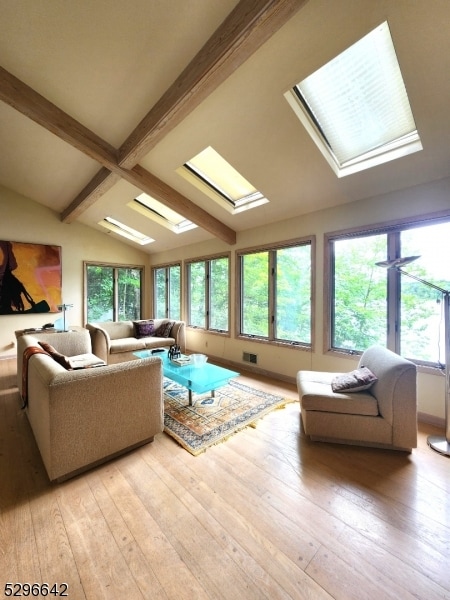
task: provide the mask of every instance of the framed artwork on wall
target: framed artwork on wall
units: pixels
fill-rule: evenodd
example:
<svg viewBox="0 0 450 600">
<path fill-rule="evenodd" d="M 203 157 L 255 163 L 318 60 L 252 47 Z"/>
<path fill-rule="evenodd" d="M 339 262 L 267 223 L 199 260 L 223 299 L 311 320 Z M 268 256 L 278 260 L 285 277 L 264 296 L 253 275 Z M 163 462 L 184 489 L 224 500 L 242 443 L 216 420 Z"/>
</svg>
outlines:
<svg viewBox="0 0 450 600">
<path fill-rule="evenodd" d="M 59 313 L 57 306 L 61 304 L 62 286 L 61 246 L 17 242 L 0 240 L 0 315 L 27 313 Z"/>
</svg>

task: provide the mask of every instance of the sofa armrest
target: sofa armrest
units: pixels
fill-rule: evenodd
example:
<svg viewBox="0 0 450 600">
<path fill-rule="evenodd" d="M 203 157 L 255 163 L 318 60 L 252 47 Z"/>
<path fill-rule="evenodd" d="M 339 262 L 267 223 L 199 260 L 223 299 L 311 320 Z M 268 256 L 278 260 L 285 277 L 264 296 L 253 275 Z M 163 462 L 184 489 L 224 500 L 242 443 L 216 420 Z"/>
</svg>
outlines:
<svg viewBox="0 0 450 600">
<path fill-rule="evenodd" d="M 108 363 L 108 358 L 110 353 L 111 341 L 109 333 L 104 329 L 96 325 L 90 324 L 86 324 L 86 329 L 88 330 L 91 337 L 92 351 L 93 354 L 100 358 L 106 363 Z"/>
</svg>

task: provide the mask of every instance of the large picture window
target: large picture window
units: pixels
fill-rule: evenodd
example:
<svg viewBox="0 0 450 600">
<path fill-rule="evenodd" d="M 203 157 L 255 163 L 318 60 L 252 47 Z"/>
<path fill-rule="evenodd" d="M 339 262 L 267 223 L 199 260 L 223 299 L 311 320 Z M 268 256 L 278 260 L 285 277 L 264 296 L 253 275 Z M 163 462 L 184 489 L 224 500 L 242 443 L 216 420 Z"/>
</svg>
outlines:
<svg viewBox="0 0 450 600">
<path fill-rule="evenodd" d="M 136 320 L 141 318 L 143 267 L 133 267 L 85 263 L 85 290 L 86 318 L 87 322 L 106 321 Z"/>
<path fill-rule="evenodd" d="M 312 241 L 308 240 L 275 247 L 238 252 L 238 259 L 240 294 L 239 319 L 239 335 L 266 341 L 305 345 L 311 345 L 312 303 L 312 282 L 311 278 L 312 248 Z"/>
<path fill-rule="evenodd" d="M 154 314 L 155 318 L 168 318 L 176 320 L 181 320 L 181 268 L 180 263 L 166 266 L 156 267 L 153 270 L 153 294 Z"/>
<path fill-rule="evenodd" d="M 220 256 L 188 262 L 186 266 L 188 299 L 187 303 L 188 309 L 188 326 L 224 333 L 229 333 L 229 299 L 230 293 L 229 270 L 229 256 Z"/>
<path fill-rule="evenodd" d="M 381 269 L 376 263 L 401 257 L 418 256 L 404 270 L 444 289 L 450 289 L 450 266 L 445 257 L 450 255 L 450 221 L 430 221 L 391 226 L 371 231 L 328 235 L 328 243 L 331 287 L 330 292 L 330 349 L 361 352 L 369 346 L 376 343 L 383 345 L 400 354 L 419 363 L 437 365 L 445 363 L 444 324 L 442 294 L 394 270 Z"/>
</svg>

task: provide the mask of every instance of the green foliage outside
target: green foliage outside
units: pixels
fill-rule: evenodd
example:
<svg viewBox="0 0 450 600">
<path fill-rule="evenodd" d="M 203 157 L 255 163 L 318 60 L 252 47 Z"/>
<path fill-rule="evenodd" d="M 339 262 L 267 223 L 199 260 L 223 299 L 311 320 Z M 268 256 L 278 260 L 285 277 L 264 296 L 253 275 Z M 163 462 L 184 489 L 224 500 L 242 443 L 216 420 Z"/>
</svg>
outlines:
<svg viewBox="0 0 450 600">
<path fill-rule="evenodd" d="M 141 318 L 141 308 L 140 304 L 141 292 L 141 269 L 121 268 L 97 265 L 88 265 L 86 270 L 87 288 L 87 322 L 98 321 L 127 320 L 135 320 Z M 115 294 L 115 285 L 117 285 L 117 294 Z M 115 306 L 115 297 L 117 301 Z"/>
</svg>

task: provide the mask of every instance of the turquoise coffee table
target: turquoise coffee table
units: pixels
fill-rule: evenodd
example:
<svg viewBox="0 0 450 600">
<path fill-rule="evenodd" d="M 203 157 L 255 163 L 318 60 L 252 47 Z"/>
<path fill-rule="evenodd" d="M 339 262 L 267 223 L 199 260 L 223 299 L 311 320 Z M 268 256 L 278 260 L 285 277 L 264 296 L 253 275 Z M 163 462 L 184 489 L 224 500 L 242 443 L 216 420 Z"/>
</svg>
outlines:
<svg viewBox="0 0 450 600">
<path fill-rule="evenodd" d="M 187 388 L 188 391 L 189 405 L 192 406 L 192 392 L 203 393 L 210 391 L 213 397 L 216 389 L 228 383 L 233 378 L 239 376 L 238 372 L 233 371 L 208 363 L 208 362 L 201 366 L 186 365 L 180 366 L 170 361 L 166 349 L 164 352 L 152 354 L 151 350 L 143 350 L 132 353 L 138 358 L 159 357 L 163 360 L 163 372 L 164 376 L 174 381 Z"/>
</svg>

